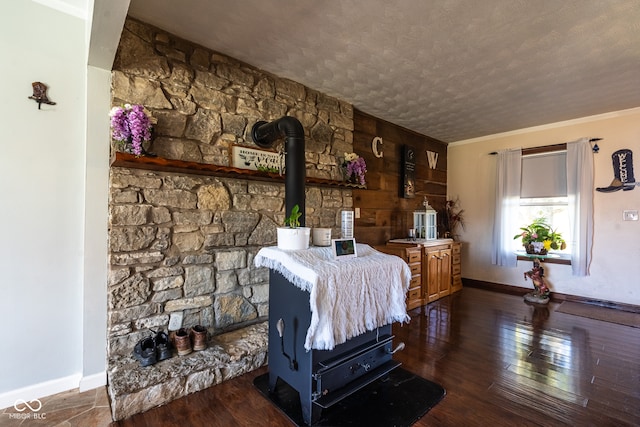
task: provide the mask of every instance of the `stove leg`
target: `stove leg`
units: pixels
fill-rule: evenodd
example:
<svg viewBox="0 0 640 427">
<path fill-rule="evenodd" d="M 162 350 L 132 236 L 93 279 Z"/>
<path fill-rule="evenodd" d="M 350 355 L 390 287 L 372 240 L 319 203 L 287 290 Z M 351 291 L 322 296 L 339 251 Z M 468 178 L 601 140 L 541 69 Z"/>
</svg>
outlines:
<svg viewBox="0 0 640 427">
<path fill-rule="evenodd" d="M 302 391 L 298 391 L 300 400 L 301 410 L 304 422 L 308 425 L 311 425 L 320 419 L 322 411 L 322 407 L 316 405 L 312 402 L 310 388 L 301 387 Z M 268 389 L 269 393 L 275 393 L 278 379 L 280 378 L 279 376 L 270 371 L 269 376 Z"/>
<path fill-rule="evenodd" d="M 271 393 L 275 392 L 277 381 L 279 377 L 272 372 L 270 370 L 269 375 L 268 391 Z"/>
<path fill-rule="evenodd" d="M 308 425 L 312 425 L 320 419 L 322 411 L 322 407 L 316 405 L 312 402 L 308 401 L 304 401 L 301 398 L 302 413 L 304 422 Z"/>
</svg>

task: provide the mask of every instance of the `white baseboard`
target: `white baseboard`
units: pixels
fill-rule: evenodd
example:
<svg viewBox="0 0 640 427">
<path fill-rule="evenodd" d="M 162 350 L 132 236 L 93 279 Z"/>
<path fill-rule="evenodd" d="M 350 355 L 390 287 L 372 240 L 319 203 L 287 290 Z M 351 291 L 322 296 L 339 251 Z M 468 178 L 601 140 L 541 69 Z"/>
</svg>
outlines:
<svg viewBox="0 0 640 427">
<path fill-rule="evenodd" d="M 81 379 L 81 374 L 75 374 L 69 376 L 32 385 L 0 394 L 0 409 L 2 409 L 14 406 L 16 401 L 21 400 L 28 402 L 35 399 L 41 399 L 61 392 L 70 390 L 78 387 Z"/>
<path fill-rule="evenodd" d="M 83 392 L 97 388 L 106 385 L 107 380 L 106 371 L 103 371 L 96 374 L 85 376 L 80 379 L 79 387 L 79 391 Z"/>
</svg>

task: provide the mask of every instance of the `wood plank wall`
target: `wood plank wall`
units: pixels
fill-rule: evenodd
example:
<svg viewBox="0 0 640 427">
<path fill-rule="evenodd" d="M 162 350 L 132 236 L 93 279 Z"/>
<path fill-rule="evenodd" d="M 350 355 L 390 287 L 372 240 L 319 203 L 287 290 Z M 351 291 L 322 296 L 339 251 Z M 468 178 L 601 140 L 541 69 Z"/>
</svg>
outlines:
<svg viewBox="0 0 640 427">
<path fill-rule="evenodd" d="M 354 151 L 365 159 L 368 171 L 366 175 L 367 190 L 353 190 L 354 208 L 360 208 L 361 216 L 355 222 L 354 236 L 358 242 L 374 245 L 380 245 L 393 238 L 406 237 L 413 223 L 413 211 L 425 209 L 422 204 L 424 195 L 441 217 L 446 200 L 447 164 L 447 145 L 443 142 L 379 119 L 354 109 L 354 138 L 353 145 Z M 401 197 L 402 148 L 406 144 L 416 148 L 417 157 L 416 164 L 416 197 L 410 199 Z M 380 147 L 383 152 L 383 158 L 376 158 L 373 153 L 371 144 L 374 137 L 382 137 L 383 143 Z M 426 151 L 438 152 L 437 165 L 435 169 L 429 169 Z"/>
</svg>

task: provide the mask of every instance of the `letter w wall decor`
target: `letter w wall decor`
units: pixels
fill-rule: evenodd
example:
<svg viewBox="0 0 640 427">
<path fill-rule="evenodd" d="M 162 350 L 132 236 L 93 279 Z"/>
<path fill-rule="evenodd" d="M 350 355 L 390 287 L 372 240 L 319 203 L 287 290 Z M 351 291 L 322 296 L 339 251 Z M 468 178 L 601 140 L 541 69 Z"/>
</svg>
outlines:
<svg viewBox="0 0 640 427">
<path fill-rule="evenodd" d="M 438 158 L 438 152 L 426 151 L 427 161 L 428 159 L 428 164 L 430 169 L 436 169 Z"/>
</svg>

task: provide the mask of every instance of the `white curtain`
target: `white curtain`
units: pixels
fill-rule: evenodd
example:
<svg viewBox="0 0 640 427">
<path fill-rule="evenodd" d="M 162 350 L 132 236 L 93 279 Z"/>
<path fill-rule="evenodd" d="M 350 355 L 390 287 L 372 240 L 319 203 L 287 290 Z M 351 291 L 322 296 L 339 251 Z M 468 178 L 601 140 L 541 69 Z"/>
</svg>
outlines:
<svg viewBox="0 0 640 427">
<path fill-rule="evenodd" d="M 517 233 L 520 227 L 517 223 L 521 181 L 521 149 L 499 151 L 497 155 L 496 190 L 496 198 L 493 228 L 491 255 L 491 264 L 502 266 L 513 267 L 517 266 L 517 258 L 512 249 L 513 236 Z"/>
<path fill-rule="evenodd" d="M 593 156 L 590 142 L 588 138 L 583 138 L 579 140 L 567 143 L 567 188 L 570 225 L 573 226 L 571 263 L 573 275 L 578 276 L 588 276 L 592 253 L 593 231 L 593 174 Z"/>
</svg>

